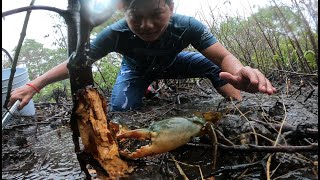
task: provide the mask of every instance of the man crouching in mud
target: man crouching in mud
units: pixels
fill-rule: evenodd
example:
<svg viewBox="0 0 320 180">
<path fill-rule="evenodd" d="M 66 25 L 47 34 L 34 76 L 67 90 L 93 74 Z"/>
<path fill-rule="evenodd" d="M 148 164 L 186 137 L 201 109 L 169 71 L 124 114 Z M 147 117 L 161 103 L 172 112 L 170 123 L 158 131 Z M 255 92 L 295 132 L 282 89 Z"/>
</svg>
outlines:
<svg viewBox="0 0 320 180">
<path fill-rule="evenodd" d="M 154 80 L 161 79 L 193 78 L 198 77 L 205 77 L 211 80 L 212 84 L 222 96 L 242 100 L 240 90 L 252 93 L 259 92 L 271 95 L 277 91 L 271 84 L 269 80 L 258 70 L 247 66 L 243 66 L 240 61 L 223 46 L 204 24 L 192 17 L 182 15 L 173 13 L 174 9 L 174 5 L 173 0 L 119 0 L 121 4 L 121 8 L 124 12 L 125 18 L 114 23 L 102 30 L 90 44 L 89 58 L 92 62 L 97 61 L 111 52 L 115 52 L 119 53 L 123 56 L 120 70 L 113 88 L 110 105 L 110 111 L 122 111 L 138 109 L 142 106 L 142 99 L 147 88 Z M 14 103 L 17 100 L 22 100 L 19 109 L 24 107 L 37 92 L 47 85 L 68 78 L 69 76 L 67 65 L 67 60 L 32 81 L 27 85 L 12 91 L 9 105 Z M 191 44 L 199 52 L 182 51 Z"/>
</svg>

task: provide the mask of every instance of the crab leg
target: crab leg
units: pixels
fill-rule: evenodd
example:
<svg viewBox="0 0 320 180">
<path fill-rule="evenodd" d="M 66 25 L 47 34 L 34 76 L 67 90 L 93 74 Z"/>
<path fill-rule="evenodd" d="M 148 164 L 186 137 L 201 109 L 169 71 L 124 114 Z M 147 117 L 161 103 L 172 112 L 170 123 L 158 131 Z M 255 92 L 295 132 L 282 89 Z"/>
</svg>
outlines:
<svg viewBox="0 0 320 180">
<path fill-rule="evenodd" d="M 137 139 L 142 140 L 148 139 L 149 140 L 151 139 L 151 135 L 152 135 L 151 131 L 147 129 L 137 129 L 133 130 L 130 130 L 118 135 L 117 136 L 118 139 L 127 138 L 133 138 Z"/>
</svg>

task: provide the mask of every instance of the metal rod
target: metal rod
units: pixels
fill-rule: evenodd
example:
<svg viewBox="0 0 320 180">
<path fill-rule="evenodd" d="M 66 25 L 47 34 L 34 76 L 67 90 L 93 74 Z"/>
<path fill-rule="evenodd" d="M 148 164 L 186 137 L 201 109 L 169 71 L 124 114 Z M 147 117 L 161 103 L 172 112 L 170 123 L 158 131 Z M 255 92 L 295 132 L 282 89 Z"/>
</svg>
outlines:
<svg viewBox="0 0 320 180">
<path fill-rule="evenodd" d="M 11 107 L 2 117 L 2 131 L 3 129 L 8 123 L 13 114 L 14 113 L 15 113 L 21 101 L 19 100 L 17 100 Z"/>
</svg>

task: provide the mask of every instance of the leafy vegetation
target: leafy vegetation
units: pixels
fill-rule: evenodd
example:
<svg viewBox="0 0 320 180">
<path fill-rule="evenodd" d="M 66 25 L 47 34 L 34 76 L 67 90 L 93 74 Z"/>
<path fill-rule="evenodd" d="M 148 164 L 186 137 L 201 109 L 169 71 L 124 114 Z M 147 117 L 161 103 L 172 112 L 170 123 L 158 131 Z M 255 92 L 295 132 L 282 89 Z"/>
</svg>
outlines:
<svg viewBox="0 0 320 180">
<path fill-rule="evenodd" d="M 277 4 L 274 0 L 271 5 L 266 7 L 260 8 L 257 12 L 253 13 L 251 8 L 252 15 L 248 17 L 243 17 L 239 15 L 231 16 L 224 16 L 224 14 L 218 17 L 210 17 L 213 19 L 205 19 L 204 22 L 213 22 L 208 24 L 212 31 L 225 46 L 245 64 L 252 66 L 261 70 L 268 74 L 272 74 L 278 70 L 285 71 L 292 74 L 299 73 L 310 74 L 317 77 L 318 57 L 318 35 L 317 31 L 318 17 L 314 12 L 317 12 L 317 1 L 302 1 L 300 2 L 292 1 L 292 4 Z M 219 21 L 214 20 L 219 19 Z"/>
</svg>

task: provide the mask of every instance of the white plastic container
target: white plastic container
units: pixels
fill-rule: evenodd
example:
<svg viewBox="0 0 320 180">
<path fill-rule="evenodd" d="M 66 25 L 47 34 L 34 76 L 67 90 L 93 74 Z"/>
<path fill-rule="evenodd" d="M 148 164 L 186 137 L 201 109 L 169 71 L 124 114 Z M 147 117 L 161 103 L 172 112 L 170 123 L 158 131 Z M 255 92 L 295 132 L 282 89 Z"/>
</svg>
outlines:
<svg viewBox="0 0 320 180">
<path fill-rule="evenodd" d="M 26 68 L 16 68 L 16 72 L 15 72 L 12 84 L 12 90 L 13 90 L 26 84 L 31 80 L 29 80 L 28 69 Z M 2 112 L 4 112 L 4 110 L 3 105 L 6 99 L 7 92 L 8 88 L 8 84 L 10 76 L 11 70 L 10 68 L 6 69 L 2 69 Z M 27 116 L 31 116 L 35 115 L 35 108 L 33 100 L 31 99 L 27 105 L 21 110 L 16 112 L 15 114 L 18 115 Z"/>
</svg>

